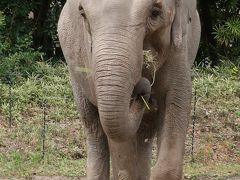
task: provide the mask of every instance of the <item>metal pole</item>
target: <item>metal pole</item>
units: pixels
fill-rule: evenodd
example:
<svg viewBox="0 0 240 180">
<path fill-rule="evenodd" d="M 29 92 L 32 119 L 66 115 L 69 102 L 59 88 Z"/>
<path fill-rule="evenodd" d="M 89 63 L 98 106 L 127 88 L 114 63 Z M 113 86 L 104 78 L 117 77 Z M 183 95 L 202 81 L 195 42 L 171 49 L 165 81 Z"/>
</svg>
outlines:
<svg viewBox="0 0 240 180">
<path fill-rule="evenodd" d="M 196 116 L 196 110 L 197 96 L 196 88 L 194 88 L 194 107 L 193 112 L 192 127 L 192 145 L 191 154 L 192 160 L 190 161 L 195 162 L 194 154 L 194 150 L 195 136 L 195 130 Z"/>
<path fill-rule="evenodd" d="M 44 161 L 45 155 L 45 149 L 46 135 L 46 122 L 47 112 L 46 107 L 47 109 L 46 103 L 44 100 L 43 105 L 43 122 L 42 137 L 42 158 Z"/>
<path fill-rule="evenodd" d="M 9 84 L 9 128 L 13 127 L 12 126 L 12 108 L 13 104 L 12 97 L 12 83 L 10 79 Z"/>
</svg>

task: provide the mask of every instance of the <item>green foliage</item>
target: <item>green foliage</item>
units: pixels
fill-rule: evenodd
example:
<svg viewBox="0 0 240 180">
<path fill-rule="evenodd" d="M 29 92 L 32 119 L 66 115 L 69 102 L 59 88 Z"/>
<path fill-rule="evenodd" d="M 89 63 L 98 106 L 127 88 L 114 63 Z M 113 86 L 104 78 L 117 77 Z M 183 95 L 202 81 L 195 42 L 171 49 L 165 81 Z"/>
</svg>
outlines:
<svg viewBox="0 0 240 180">
<path fill-rule="evenodd" d="M 199 54 L 198 57 L 198 62 L 206 60 L 212 62 L 212 65 L 217 65 L 221 63 L 220 61 L 223 57 L 227 57 L 231 62 L 237 63 L 239 59 L 240 55 L 239 51 L 240 43 L 240 20 L 239 16 L 240 8 L 240 0 L 210 0 L 212 1 L 204 0 L 198 0 L 200 14 L 202 27 L 202 34 Z"/>
<path fill-rule="evenodd" d="M 220 97 L 222 98 L 230 96 L 228 95 L 233 95 L 237 96 L 236 94 L 238 90 L 240 87 L 240 64 L 236 65 L 230 61 L 224 60 L 226 61 L 221 61 L 220 65 L 213 68 L 207 67 L 209 68 L 204 68 L 198 67 L 194 69 L 194 75 L 195 79 L 193 80 L 193 84 L 199 92 L 200 93 L 199 95 L 203 97 L 207 95 L 207 96 L 216 97 Z M 224 101 L 221 107 L 224 108 L 229 108 L 226 106 L 224 107 Z M 235 99 L 234 102 L 235 100 L 237 101 L 239 99 Z M 208 88 L 209 90 L 206 89 Z"/>
<path fill-rule="evenodd" d="M 46 0 L 48 1 L 32 0 L 27 1 L 17 0 L 12 1 L 6 0 L 1 0 L 0 3 L 0 27 L 1 34 L 0 39 L 6 39 L 3 41 L 1 40 L 0 50 L 12 49 L 17 41 L 27 34 L 31 37 L 32 42 L 31 46 L 35 50 L 43 52 L 44 59 L 52 58 L 56 54 L 61 57 L 62 57 L 61 49 L 55 46 L 58 41 L 57 32 L 57 23 L 60 12 L 66 0 Z M 239 18 L 240 4 L 239 0 L 198 0 L 200 16 L 201 16 L 202 32 L 202 39 L 198 56 L 198 62 L 210 61 L 213 65 L 217 65 L 223 57 L 229 57 L 232 62 L 237 62 L 239 55 L 239 49 L 240 45 L 239 40 Z"/>
<path fill-rule="evenodd" d="M 4 24 L 5 20 L 3 15 L 1 11 L 0 12 L 0 27 L 1 29 L 3 25 L 4 27 Z"/>
<path fill-rule="evenodd" d="M 10 48 L 15 45 L 17 38 L 20 38 L 26 34 L 29 34 L 33 42 L 31 46 L 36 50 L 41 50 L 47 58 L 51 58 L 54 54 L 55 50 L 55 41 L 57 41 L 57 21 L 61 10 L 66 0 L 49 0 L 45 1 L 39 0 L 32 0 L 28 1 L 16 0 L 12 1 L 6 0 L 0 0 L 0 10 L 5 18 L 5 26 L 3 30 L 1 35 L 7 40 L 10 45 Z M 1 15 L 0 17 L 0 27 L 1 25 Z"/>
<path fill-rule="evenodd" d="M 70 118 L 76 116 L 76 112 L 74 111 L 73 98 L 68 76 L 66 65 L 60 64 L 53 65 L 43 62 L 35 62 L 24 68 L 32 71 L 31 74 L 27 72 L 24 75 L 22 70 L 18 72 L 22 72 L 22 74 L 19 73 L 13 80 L 12 89 L 12 99 L 14 103 L 13 114 L 13 118 L 21 121 L 23 118 L 22 113 L 24 112 L 33 106 L 42 106 L 42 103 L 45 102 L 50 105 L 54 108 L 59 106 L 63 106 L 67 102 L 69 103 L 64 107 L 68 107 L 57 114 L 53 112 L 48 115 L 52 118 L 56 120 L 64 117 L 65 119 Z M 7 114 L 9 109 L 8 104 L 8 98 L 9 94 L 8 89 L 8 85 L 4 83 L 0 85 L 0 113 Z M 26 77 L 22 76 L 25 75 Z"/>
<path fill-rule="evenodd" d="M 18 37 L 14 46 L 11 46 L 6 39 L 2 39 L 3 43 L 2 44 L 0 39 L 0 43 L 0 74 L 0 79 L 4 81 L 9 83 L 10 82 L 18 80 L 22 78 L 27 78 L 29 74 L 33 74 L 31 73 L 36 70 L 35 69 L 34 65 L 36 61 L 40 59 L 41 53 L 31 48 L 32 41 L 31 40 L 30 35 L 26 35 L 24 36 Z"/>
<path fill-rule="evenodd" d="M 215 26 L 214 31 L 215 29 L 214 35 L 218 42 L 222 45 L 224 44 L 226 46 L 231 46 L 237 41 L 239 41 L 240 37 L 240 18 L 234 18 L 236 19 L 232 19 L 228 21 L 227 21 L 222 25 Z"/>
<path fill-rule="evenodd" d="M 65 0 L 52 0 L 49 12 L 48 13 L 48 18 L 46 20 L 46 24 L 44 28 L 45 29 L 44 31 L 52 38 L 53 42 L 53 43 L 57 41 L 58 41 L 57 30 L 57 24 L 59 17 L 61 11 L 65 2 Z"/>
<path fill-rule="evenodd" d="M 0 156 L 0 180 L 2 176 L 7 177 L 21 176 L 23 177 L 30 176 L 35 173 L 38 175 L 57 175 L 76 176 L 83 175 L 85 171 L 85 159 L 81 160 L 76 160 L 73 158 L 76 151 L 85 154 L 85 149 L 80 142 L 84 142 L 83 131 L 78 130 L 80 129 L 78 117 L 79 117 L 74 104 L 72 90 L 70 86 L 69 76 L 66 65 L 62 63 L 54 64 L 39 61 L 31 64 L 32 74 L 28 74 L 27 77 L 20 80 L 17 78 L 12 86 L 12 95 L 13 107 L 12 106 L 13 126 L 10 132 L 5 128 L 8 120 L 9 106 L 9 85 L 0 82 L 0 131 L 0 145 L 1 149 Z M 45 161 L 42 160 L 42 128 L 43 110 L 42 108 L 43 102 L 47 104 L 46 154 Z"/>
<path fill-rule="evenodd" d="M 240 48 L 240 18 L 233 18 L 223 22 L 223 24 L 215 26 L 213 34 L 215 35 L 215 39 L 216 39 L 219 45 L 224 51 L 224 53 L 220 53 L 223 55 L 228 57 L 232 61 L 237 63 L 240 59 L 239 46 Z"/>
<path fill-rule="evenodd" d="M 13 1 L 1 0 L 0 5 L 0 10 L 4 16 L 5 18 L 5 27 L 1 34 L 6 40 L 7 38 L 10 45 L 14 45 L 17 38 L 29 33 L 31 33 L 31 22 L 29 18 L 27 18 L 29 13 L 33 7 L 34 5 L 33 1 L 23 1 L 17 0 Z"/>
<path fill-rule="evenodd" d="M 0 176 L 9 177 L 20 177 L 32 176 L 32 174 L 40 175 L 59 176 L 77 176 L 85 174 L 86 164 L 86 153 L 84 129 L 79 123 L 78 113 L 74 104 L 72 90 L 70 85 L 69 76 L 66 65 L 61 63 L 53 64 L 40 61 L 32 64 L 34 71 L 25 78 L 23 78 L 12 86 L 13 111 L 13 126 L 10 131 L 6 125 L 8 121 L 9 101 L 9 86 L 6 84 L 0 84 L 0 138 L 0 145 L 1 149 L 0 156 Z M 240 67 L 228 61 L 223 61 L 219 67 L 211 68 L 195 68 L 195 77 L 193 80 L 193 88 L 197 90 L 196 127 L 196 137 L 195 154 L 196 159 L 195 164 L 189 163 L 189 151 L 186 151 L 185 169 L 185 173 L 189 178 L 193 176 L 206 175 L 213 177 L 232 175 L 239 172 L 239 153 L 234 153 L 239 151 L 233 139 L 238 137 L 239 133 L 239 125 L 235 121 L 239 116 L 239 98 L 236 93 L 240 87 L 239 80 Z M 41 158 L 42 130 L 43 112 L 42 105 L 43 101 L 47 103 L 46 153 L 46 158 L 44 162 Z M 226 143 L 226 147 L 222 145 L 215 151 L 211 145 L 218 143 Z M 219 128 L 216 133 L 210 132 L 206 134 L 205 128 Z M 214 161 L 211 161 L 215 155 L 219 158 L 226 154 L 227 158 Z M 75 159 L 79 154 L 84 157 L 81 159 Z M 218 142 L 215 138 L 219 136 L 222 140 Z M 191 140 L 187 139 L 187 144 L 191 144 Z M 216 155 L 220 150 L 224 151 L 220 154 Z M 201 116 L 200 112 L 206 113 Z M 236 132 L 231 129 L 236 128 Z M 236 137 L 228 138 L 233 135 Z M 224 111 L 227 117 L 224 117 Z M 211 116 L 207 119 L 205 116 Z"/>
</svg>

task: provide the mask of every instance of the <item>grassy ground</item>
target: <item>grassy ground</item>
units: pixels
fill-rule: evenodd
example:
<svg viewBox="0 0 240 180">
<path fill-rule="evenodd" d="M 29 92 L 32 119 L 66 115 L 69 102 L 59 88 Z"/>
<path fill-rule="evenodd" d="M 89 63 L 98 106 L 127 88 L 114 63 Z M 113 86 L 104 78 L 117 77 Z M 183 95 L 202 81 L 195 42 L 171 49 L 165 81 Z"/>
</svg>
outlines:
<svg viewBox="0 0 240 180">
<path fill-rule="evenodd" d="M 35 175 L 40 176 L 68 176 L 72 177 L 85 175 L 85 163 L 86 153 L 84 129 L 79 121 L 75 106 L 73 102 L 72 95 L 67 70 L 65 65 L 57 65 L 53 66 L 43 63 L 39 63 L 36 73 L 31 75 L 28 79 L 20 79 L 13 85 L 11 99 L 9 96 L 9 85 L 0 83 L 0 177 L 27 177 Z M 192 128 L 190 124 L 186 145 L 185 168 L 184 170 L 186 178 L 191 179 L 195 179 L 200 176 L 208 177 L 212 179 L 240 174 L 240 98 L 239 67 L 225 63 L 221 66 L 214 69 L 194 69 L 193 90 L 196 91 L 196 106 L 195 117 L 196 121 L 194 145 L 194 162 L 192 162 L 191 152 L 192 146 Z M 9 102 L 13 103 L 12 110 L 12 128 L 9 127 Z M 46 107 L 46 126 L 44 131 L 44 114 L 43 107 Z M 45 136 L 45 146 L 43 149 L 43 136 Z M 43 155 L 44 148 L 44 160 L 42 159 Z"/>
</svg>

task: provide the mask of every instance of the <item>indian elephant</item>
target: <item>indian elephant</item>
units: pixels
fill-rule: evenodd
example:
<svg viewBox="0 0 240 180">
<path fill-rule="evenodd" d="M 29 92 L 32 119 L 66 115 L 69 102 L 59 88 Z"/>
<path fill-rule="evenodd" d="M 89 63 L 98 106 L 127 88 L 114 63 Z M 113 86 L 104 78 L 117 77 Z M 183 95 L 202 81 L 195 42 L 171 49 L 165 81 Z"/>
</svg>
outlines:
<svg viewBox="0 0 240 180">
<path fill-rule="evenodd" d="M 155 180 L 160 179 L 165 180 L 182 179 L 184 147 L 191 106 L 191 67 L 196 56 L 200 37 L 200 22 L 198 13 L 196 9 L 196 0 L 67 0 L 59 19 L 58 28 L 60 43 L 69 68 L 71 82 L 76 103 L 85 127 L 87 138 L 87 179 L 92 180 L 108 180 L 110 175 L 110 155 L 113 179 L 146 180 Z M 154 75 L 144 65 L 143 50 L 150 50 L 155 58 L 154 65 L 155 69 Z M 151 171 L 151 158 L 153 139 L 157 135 L 157 158 L 155 164 Z M 148 102 L 151 110 L 147 109 L 143 99 Z"/>
</svg>

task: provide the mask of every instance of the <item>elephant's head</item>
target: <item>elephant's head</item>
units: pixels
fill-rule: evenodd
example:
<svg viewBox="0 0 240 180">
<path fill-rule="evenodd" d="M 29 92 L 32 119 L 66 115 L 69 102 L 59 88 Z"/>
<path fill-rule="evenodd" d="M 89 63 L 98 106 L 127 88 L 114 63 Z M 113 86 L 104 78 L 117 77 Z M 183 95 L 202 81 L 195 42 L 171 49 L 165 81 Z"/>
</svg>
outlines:
<svg viewBox="0 0 240 180">
<path fill-rule="evenodd" d="M 180 16 L 181 12 L 181 0 L 81 0 L 79 8 L 80 12 L 85 23 L 85 29 L 91 37 L 92 50 L 92 62 L 95 75 L 97 101 L 101 123 L 105 132 L 110 139 L 117 141 L 122 141 L 127 139 L 136 134 L 139 127 L 145 106 L 140 97 L 140 95 L 148 99 L 150 96 L 151 89 L 149 81 L 142 77 L 143 55 L 143 48 L 146 41 L 157 51 L 161 51 L 161 49 L 170 45 L 172 41 L 175 46 L 181 45 L 181 20 Z M 133 96 L 137 97 L 132 100 Z"/>
</svg>

